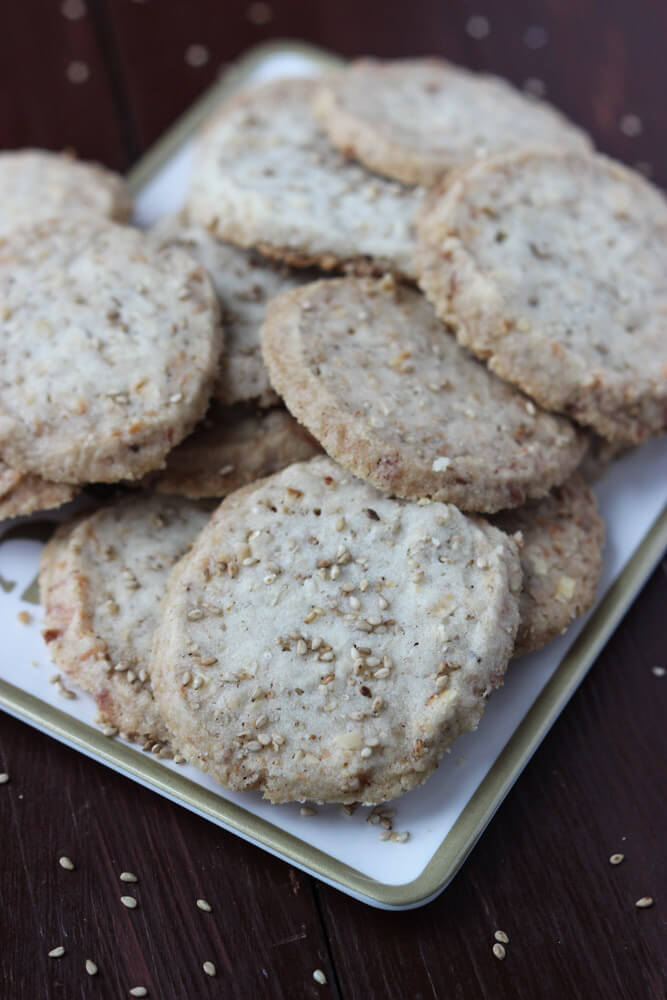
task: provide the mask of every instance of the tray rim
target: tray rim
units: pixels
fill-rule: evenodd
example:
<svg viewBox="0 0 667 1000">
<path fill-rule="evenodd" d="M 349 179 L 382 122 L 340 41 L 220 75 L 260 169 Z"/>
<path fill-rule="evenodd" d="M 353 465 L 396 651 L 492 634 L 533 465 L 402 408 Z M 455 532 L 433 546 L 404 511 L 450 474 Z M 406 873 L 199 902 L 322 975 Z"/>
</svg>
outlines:
<svg viewBox="0 0 667 1000">
<path fill-rule="evenodd" d="M 592 615 L 474 793 L 450 831 L 417 878 L 403 884 L 387 884 L 367 876 L 276 825 L 167 768 L 143 752 L 104 736 L 102 732 L 0 678 L 0 707 L 16 717 L 260 847 L 370 905 L 386 909 L 410 909 L 426 904 L 442 892 L 460 869 L 508 793 L 629 608 L 667 546 L 667 511 L 665 507 L 620 573 L 599 602 Z M 339 57 L 303 42 L 284 39 L 256 46 L 238 60 L 167 130 L 128 173 L 127 178 L 132 194 L 146 184 L 227 95 L 240 86 L 266 58 L 280 52 L 300 53 L 324 67 L 332 68 L 343 64 Z"/>
</svg>

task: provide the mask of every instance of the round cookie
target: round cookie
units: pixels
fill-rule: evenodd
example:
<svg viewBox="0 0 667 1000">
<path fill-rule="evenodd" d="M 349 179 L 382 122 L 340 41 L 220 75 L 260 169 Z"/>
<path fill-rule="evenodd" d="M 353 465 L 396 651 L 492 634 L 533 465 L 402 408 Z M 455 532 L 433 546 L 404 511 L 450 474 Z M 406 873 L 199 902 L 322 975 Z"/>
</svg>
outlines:
<svg viewBox="0 0 667 1000">
<path fill-rule="evenodd" d="M 567 152 L 525 150 L 489 159 L 462 170 L 432 194 L 420 221 L 419 282 L 441 317 L 451 323 L 461 343 L 486 360 L 493 371 L 520 387 L 546 408 L 567 414 L 605 437 L 635 442 L 666 429 L 667 417 L 667 200 L 639 175 L 603 157 Z"/>
<path fill-rule="evenodd" d="M 587 440 L 565 419 L 543 412 L 512 386 L 494 376 L 447 333 L 428 302 L 414 288 L 396 285 L 392 280 L 349 278 L 319 282 L 285 294 L 270 302 L 263 334 L 263 348 L 272 383 L 297 419 L 304 424 L 332 457 L 380 489 L 411 499 L 427 496 L 454 503 L 465 510 L 490 512 L 522 504 L 527 498 L 543 496 L 553 484 L 563 481 L 579 463 Z"/>
<path fill-rule="evenodd" d="M 521 533 L 520 557 L 523 574 L 523 588 L 519 600 L 520 621 L 514 652 L 515 656 L 541 648 L 568 628 L 573 620 L 587 611 L 594 602 L 602 565 L 602 552 L 604 541 L 604 526 L 594 494 L 581 475 L 576 474 L 566 482 L 553 489 L 547 497 L 513 510 L 500 512 L 492 518 L 492 523 L 509 534 Z"/>
<path fill-rule="evenodd" d="M 73 156 L 32 149 L 0 152 L 0 195 L 2 202 L 2 214 L 0 218 L 0 239 L 8 237 L 12 230 L 62 215 L 68 216 L 105 217 L 122 221 L 128 218 L 132 209 L 131 197 L 125 181 L 121 176 L 95 163 L 78 162 Z"/>
<path fill-rule="evenodd" d="M 358 60 L 341 71 L 324 76 L 315 93 L 314 110 L 335 147 L 364 163 L 368 168 L 410 184 L 432 184 L 453 167 L 477 157 L 531 143 L 586 150 L 591 148 L 591 140 L 553 107 L 525 96 L 502 78 L 468 71 L 443 60 L 425 58 L 384 62 L 371 59 Z"/>
<path fill-rule="evenodd" d="M 187 434 L 205 413 L 217 369 L 222 339 L 216 295 L 204 271 L 184 251 L 168 248 L 159 251 L 141 232 L 107 222 L 60 219 L 15 231 L 0 255 L 0 452 L 11 467 L 59 482 L 78 483 L 136 478 L 161 465 L 167 452 Z"/>
<path fill-rule="evenodd" d="M 253 252 L 217 240 L 206 230 L 196 226 L 189 226 L 181 217 L 170 217 L 157 224 L 152 233 L 160 246 L 176 246 L 189 252 L 207 272 L 219 297 L 225 333 L 225 351 L 220 363 L 220 370 L 213 393 L 215 399 L 226 405 L 255 400 L 261 406 L 275 405 L 279 400 L 271 388 L 261 354 L 260 331 L 268 299 L 282 291 L 295 287 L 311 279 L 311 275 L 279 265 Z"/>
<path fill-rule="evenodd" d="M 191 221 L 206 228 L 218 238 L 258 250 L 298 266 L 317 265 L 325 269 L 343 265 L 381 273 L 387 269 L 414 277 L 415 222 L 424 193 L 373 175 L 332 148 L 312 116 L 311 103 L 315 82 L 305 79 L 277 81 L 241 94 L 228 103 L 201 136 L 186 208 Z"/>
<path fill-rule="evenodd" d="M 171 568 L 185 553 L 210 516 L 210 510 L 182 499 L 153 496 L 127 500 L 60 526 L 43 551 L 40 572 L 40 589 L 44 612 L 43 633 L 53 659 L 75 683 L 95 697 L 101 719 L 129 736 L 166 742 L 170 737 L 153 699 L 150 672 L 150 652 L 160 604 Z"/>
<path fill-rule="evenodd" d="M 467 517 L 454 507 L 438 503 L 412 504 L 387 498 L 323 456 L 292 466 L 262 482 L 241 489 L 224 500 L 188 555 L 172 573 L 155 637 L 152 670 L 156 700 L 183 755 L 230 789 L 260 789 L 270 801 L 305 800 L 377 803 L 396 796 L 425 781 L 454 737 L 478 724 L 488 694 L 501 683 L 518 624 L 517 598 L 522 580 L 515 542 L 482 520 Z"/>
<path fill-rule="evenodd" d="M 37 476 L 20 473 L 10 467 L 0 458 L 0 521 L 35 512 L 59 507 L 72 500 L 79 490 L 67 484 L 50 482 Z"/>
<path fill-rule="evenodd" d="M 152 489 L 162 493 L 183 495 L 193 499 L 225 496 L 242 486 L 279 471 L 294 462 L 307 460 L 321 451 L 319 445 L 301 425 L 283 408 L 260 411 L 248 410 L 242 407 L 227 408 L 218 406 L 212 408 L 197 429 L 168 455 L 166 466 L 151 483 Z"/>
</svg>

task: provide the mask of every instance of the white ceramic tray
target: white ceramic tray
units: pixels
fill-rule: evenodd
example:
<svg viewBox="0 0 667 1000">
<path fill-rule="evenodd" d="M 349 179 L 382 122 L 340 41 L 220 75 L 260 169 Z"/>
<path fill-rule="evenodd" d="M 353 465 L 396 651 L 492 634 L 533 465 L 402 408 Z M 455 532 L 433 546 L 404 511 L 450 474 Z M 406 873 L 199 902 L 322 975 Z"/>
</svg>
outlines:
<svg viewBox="0 0 667 1000">
<path fill-rule="evenodd" d="M 425 785 L 395 802 L 394 829 L 410 833 L 407 843 L 380 842 L 379 827 L 366 822 L 370 809 L 361 808 L 349 817 L 338 807 L 318 807 L 316 816 L 302 817 L 298 805 L 270 806 L 255 793 L 229 794 L 193 768 L 159 760 L 117 739 L 106 739 L 94 725 L 95 705 L 86 694 L 66 701 L 48 680 L 54 671 L 40 633 L 41 613 L 34 584 L 47 523 L 67 515 L 65 511 L 0 524 L 0 625 L 4 637 L 0 667 L 0 705 L 14 715 L 360 899 L 385 909 L 420 906 L 438 894 L 453 877 L 534 751 L 629 606 L 667 544 L 667 439 L 651 442 L 613 466 L 596 488 L 608 531 L 598 607 L 544 650 L 511 663 L 504 687 L 492 697 L 478 731 L 458 739 L 436 773 Z M 272 46 L 252 53 L 194 107 L 134 170 L 131 179 L 137 194 L 136 222 L 145 226 L 182 205 L 191 166 L 193 128 L 240 82 L 318 71 L 332 58 L 301 46 Z M 22 610 L 30 613 L 30 624 L 22 624 L 17 617 Z"/>
</svg>

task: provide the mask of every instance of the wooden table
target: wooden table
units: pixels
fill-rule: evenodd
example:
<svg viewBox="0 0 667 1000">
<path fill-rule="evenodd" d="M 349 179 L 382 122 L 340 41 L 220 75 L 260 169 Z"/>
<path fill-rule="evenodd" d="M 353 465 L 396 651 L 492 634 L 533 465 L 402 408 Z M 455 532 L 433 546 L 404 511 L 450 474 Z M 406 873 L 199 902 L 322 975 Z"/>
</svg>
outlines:
<svg viewBox="0 0 667 1000">
<path fill-rule="evenodd" d="M 665 997 L 664 777 L 667 682 L 650 669 L 667 661 L 664 616 L 667 599 L 667 565 L 662 563 L 511 794 L 457 879 L 436 902 L 418 912 L 382 913 L 361 905 L 3 715 L 0 724 L 0 765 L 12 778 L 0 791 L 0 998 L 24 1000 L 125 997 L 132 986 L 145 985 L 152 998 L 249 997 L 444 998 L 594 998 L 624 1000 Z M 662 0 L 478 0 L 411 0 L 252 3 L 215 0 L 17 0 L 0 5 L 0 146 L 67 147 L 125 170 L 231 61 L 252 45 L 277 37 L 299 37 L 348 55 L 370 52 L 384 56 L 437 52 L 546 94 L 592 132 L 600 147 L 667 183 L 667 4 Z M 139 909 L 128 911 L 120 903 L 119 870 L 137 872 Z M 511 937 L 504 963 L 490 950 L 497 927 Z M 63 853 L 75 859 L 75 872 L 64 871 L 56 861 Z M 645 894 L 656 898 L 652 909 L 635 909 L 634 901 Z M 93 978 L 84 971 L 84 959 L 93 958 L 101 971 Z M 46 952 L 62 942 L 67 957 L 49 960 Z M 212 902 L 211 915 L 195 908 L 197 896 Z M 208 959 L 218 967 L 215 979 L 201 971 Z M 618 868 L 607 861 L 614 851 L 626 854 Z M 327 986 L 312 980 L 317 968 L 325 971 Z"/>
</svg>

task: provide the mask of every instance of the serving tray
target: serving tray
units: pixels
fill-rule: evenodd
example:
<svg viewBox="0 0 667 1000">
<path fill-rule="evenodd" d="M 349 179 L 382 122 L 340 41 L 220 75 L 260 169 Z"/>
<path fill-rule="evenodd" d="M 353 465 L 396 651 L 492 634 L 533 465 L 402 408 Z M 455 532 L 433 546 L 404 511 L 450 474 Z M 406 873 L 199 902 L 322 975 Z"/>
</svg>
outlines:
<svg viewBox="0 0 667 1000">
<path fill-rule="evenodd" d="M 595 487 L 608 531 L 598 602 L 593 610 L 545 649 L 511 663 L 503 689 L 493 694 L 478 730 L 457 740 L 430 781 L 385 808 L 395 810 L 391 820 L 395 832 L 409 834 L 407 841 L 379 840 L 382 826 L 367 807 L 348 815 L 340 806 L 316 807 L 313 815 L 303 816 L 298 805 L 271 806 L 254 793 L 230 794 L 193 768 L 157 758 L 117 738 L 105 737 L 94 722 L 96 711 L 93 699 L 83 693 L 67 699 L 49 679 L 56 672 L 40 634 L 41 616 L 36 581 L 40 551 L 54 524 L 73 511 L 77 503 L 52 513 L 0 523 L 0 625 L 4 639 L 0 668 L 0 707 L 50 735 L 357 898 L 377 907 L 400 909 L 423 905 L 442 891 L 457 872 L 520 773 L 613 632 L 667 546 L 667 439 L 652 441 L 614 464 Z M 288 41 L 258 48 L 241 60 L 186 113 L 131 171 L 129 179 L 136 198 L 136 222 L 142 226 L 182 207 L 192 163 L 193 135 L 199 124 L 239 85 L 295 74 L 315 74 L 336 63 L 334 56 Z"/>
</svg>

